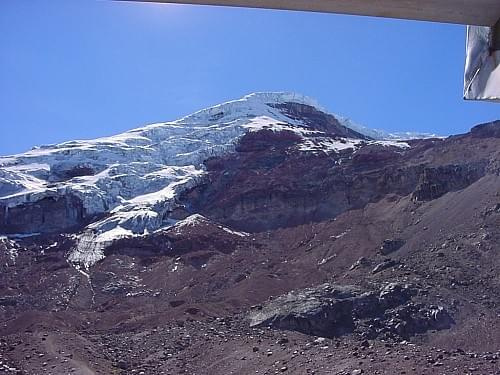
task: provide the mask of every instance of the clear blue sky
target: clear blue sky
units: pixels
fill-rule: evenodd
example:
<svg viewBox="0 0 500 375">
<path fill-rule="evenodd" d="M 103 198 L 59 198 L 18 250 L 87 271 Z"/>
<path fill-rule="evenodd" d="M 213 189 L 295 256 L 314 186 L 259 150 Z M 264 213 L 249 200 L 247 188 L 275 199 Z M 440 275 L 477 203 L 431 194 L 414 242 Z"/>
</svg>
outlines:
<svg viewBox="0 0 500 375">
<path fill-rule="evenodd" d="M 445 134 L 465 132 L 474 124 L 500 118 L 500 104 L 463 102 L 462 93 L 465 30 L 463 26 L 310 13 L 84 0 L 0 0 L 0 155 L 24 151 L 35 145 L 114 134 L 149 123 L 172 120 L 201 108 L 239 97 L 254 91 L 296 91 L 313 97 L 331 111 L 345 115 L 364 125 L 389 130 L 417 130 Z"/>
</svg>

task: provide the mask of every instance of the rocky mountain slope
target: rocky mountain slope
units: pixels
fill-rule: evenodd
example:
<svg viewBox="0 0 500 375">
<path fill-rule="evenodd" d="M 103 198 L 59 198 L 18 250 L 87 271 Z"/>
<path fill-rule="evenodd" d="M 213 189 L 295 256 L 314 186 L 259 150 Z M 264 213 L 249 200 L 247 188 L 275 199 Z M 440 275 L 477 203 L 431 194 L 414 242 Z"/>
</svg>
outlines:
<svg viewBox="0 0 500 375">
<path fill-rule="evenodd" d="M 173 122 L 156 124 L 111 137 L 39 147 L 20 155 L 0 157 L 0 367 L 8 373 L 33 374 L 215 374 L 286 373 L 347 374 L 499 374 L 500 293 L 499 265 L 500 221 L 500 121 L 477 126 L 466 134 L 442 138 L 408 133 L 404 136 L 370 130 L 324 110 L 311 99 L 294 94 L 260 93 L 200 111 Z"/>
</svg>

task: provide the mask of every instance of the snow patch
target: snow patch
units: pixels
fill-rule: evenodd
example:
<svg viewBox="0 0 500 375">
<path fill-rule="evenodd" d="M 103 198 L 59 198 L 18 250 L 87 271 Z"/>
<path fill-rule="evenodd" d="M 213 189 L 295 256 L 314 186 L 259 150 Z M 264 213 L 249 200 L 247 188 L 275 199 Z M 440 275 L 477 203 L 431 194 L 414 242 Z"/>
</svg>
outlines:
<svg viewBox="0 0 500 375">
<path fill-rule="evenodd" d="M 240 231 L 236 231 L 228 228 L 224 226 L 218 226 L 218 228 L 223 230 L 224 231 L 233 235 L 239 236 L 241 237 L 245 237 L 250 235 L 249 233 Z"/>
<path fill-rule="evenodd" d="M 201 223 L 208 223 L 208 219 L 202 215 L 198 214 L 193 214 L 184 219 L 177 222 L 174 226 L 175 229 L 177 229 L 185 227 L 193 227 Z"/>
<path fill-rule="evenodd" d="M 304 139 L 298 146 L 298 149 L 303 152 L 324 153 L 328 154 L 333 153 L 337 153 L 344 150 L 356 150 L 363 146 L 370 145 L 379 145 L 387 147 L 395 147 L 403 149 L 411 148 L 408 143 L 400 141 L 369 141 L 357 139 L 343 138 L 334 139 L 330 137 L 316 137 Z"/>
<path fill-rule="evenodd" d="M 365 126 L 359 124 L 345 117 L 337 115 L 334 115 L 341 124 L 342 125 L 364 135 L 365 135 L 375 140 L 388 141 L 399 141 L 419 139 L 438 138 L 445 138 L 442 136 L 430 133 L 412 132 L 389 132 L 382 130 L 369 128 Z"/>
<path fill-rule="evenodd" d="M 374 144 L 381 145 L 387 147 L 397 147 L 403 149 L 411 148 L 411 147 L 407 142 L 401 141 L 391 141 L 385 140 L 387 141 L 379 141 L 369 142 L 369 144 Z"/>
<path fill-rule="evenodd" d="M 321 153 L 319 152 L 327 153 L 338 152 L 343 150 L 352 149 L 356 149 L 364 141 L 357 139 L 353 139 L 341 138 L 337 140 L 329 138 L 319 138 L 305 139 L 298 147 L 299 151 L 308 152 Z"/>
<path fill-rule="evenodd" d="M 9 239 L 8 237 L 4 236 L 0 236 L 0 244 L 4 244 L 7 255 L 12 264 L 15 264 L 17 259 L 18 255 L 19 248 L 16 242 Z"/>
<path fill-rule="evenodd" d="M 202 215 L 198 214 L 193 214 L 184 219 L 179 221 L 174 225 L 174 230 L 175 228 L 178 233 L 182 227 L 193 227 L 200 224 L 207 224 L 211 223 L 211 220 Z M 222 230 L 230 234 L 238 236 L 243 237 L 249 236 L 249 233 L 238 231 L 233 230 L 225 226 L 221 225 L 217 225 L 217 228 Z"/>
</svg>

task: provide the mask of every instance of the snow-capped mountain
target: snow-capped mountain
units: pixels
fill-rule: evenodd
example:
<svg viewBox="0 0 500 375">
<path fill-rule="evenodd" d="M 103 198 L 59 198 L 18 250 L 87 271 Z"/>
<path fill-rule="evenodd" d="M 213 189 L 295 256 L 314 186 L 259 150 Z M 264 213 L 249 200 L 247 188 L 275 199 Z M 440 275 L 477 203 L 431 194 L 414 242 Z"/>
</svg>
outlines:
<svg viewBox="0 0 500 375">
<path fill-rule="evenodd" d="M 442 139 L 391 140 L 328 112 L 309 99 L 294 94 L 256 94 L 195 113 L 175 121 L 149 126 L 106 138 L 40 147 L 23 154 L 0 158 L 0 372 L 30 374 L 162 374 L 177 371 L 192 374 L 266 373 L 271 369 L 284 373 L 366 373 L 370 374 L 423 373 L 439 367 L 443 373 L 465 373 L 473 366 L 477 374 L 498 374 L 498 336 L 500 296 L 498 285 L 500 230 L 500 121 L 475 126 L 470 132 Z M 372 359 L 359 361 L 358 349 Z M 309 346 L 306 356 L 292 354 Z M 435 364 L 426 361 L 441 353 Z"/>
<path fill-rule="evenodd" d="M 91 265 L 103 257 L 102 249 L 117 238 L 146 234 L 176 223 L 170 214 L 177 206 L 176 198 L 183 192 L 201 182 L 205 175 L 204 160 L 232 152 L 241 137 L 248 133 L 266 130 L 276 132 L 285 131 L 302 139 L 296 150 L 300 152 L 314 152 L 337 153 L 347 149 L 354 151 L 362 145 L 375 144 L 398 147 L 409 147 L 407 143 L 397 141 L 402 137 L 362 127 L 347 119 L 329 113 L 308 97 L 287 93 L 254 93 L 239 99 L 201 110 L 176 121 L 154 124 L 109 137 L 83 141 L 72 141 L 59 144 L 39 147 L 22 154 L 0 158 L 0 205 L 4 207 L 4 223 L 8 222 L 9 210 L 30 203 L 65 200 L 66 207 L 72 207 L 68 217 L 76 223 L 87 217 L 88 224 L 79 235 L 78 244 L 69 257 L 70 261 Z M 34 227 L 50 230 L 52 218 L 42 215 L 38 220 L 43 223 Z M 34 235 L 24 230 L 17 233 L 15 223 L 4 230 L 8 235 Z M 313 115 L 304 116 L 296 113 L 305 110 Z M 81 203 L 73 205 L 73 199 Z M 409 138 L 417 137 L 413 133 Z"/>
</svg>

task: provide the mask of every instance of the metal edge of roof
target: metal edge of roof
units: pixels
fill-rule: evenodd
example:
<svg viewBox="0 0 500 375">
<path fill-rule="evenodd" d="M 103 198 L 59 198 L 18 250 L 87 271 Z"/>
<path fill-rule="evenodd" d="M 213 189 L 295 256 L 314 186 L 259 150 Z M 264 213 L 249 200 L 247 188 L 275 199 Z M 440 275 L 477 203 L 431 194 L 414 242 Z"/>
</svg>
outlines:
<svg viewBox="0 0 500 375">
<path fill-rule="evenodd" d="M 114 0 L 122 1 L 169 3 L 200 5 L 208 5 L 276 9 L 321 12 L 404 19 L 483 26 L 493 26 L 500 18 L 500 0 L 494 0 L 380 0 L 376 1 L 372 0 Z"/>
</svg>

